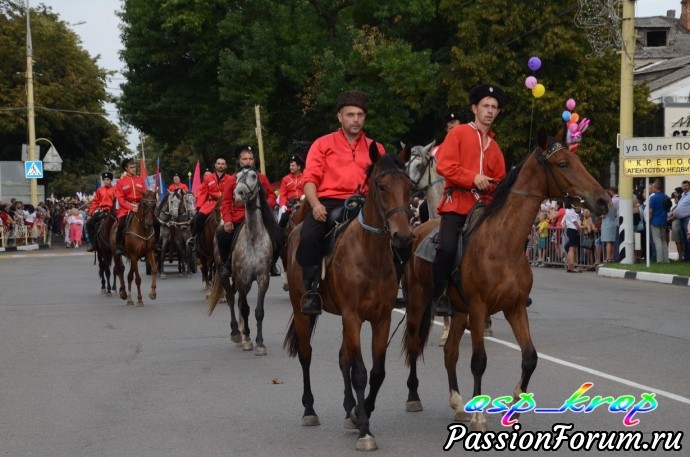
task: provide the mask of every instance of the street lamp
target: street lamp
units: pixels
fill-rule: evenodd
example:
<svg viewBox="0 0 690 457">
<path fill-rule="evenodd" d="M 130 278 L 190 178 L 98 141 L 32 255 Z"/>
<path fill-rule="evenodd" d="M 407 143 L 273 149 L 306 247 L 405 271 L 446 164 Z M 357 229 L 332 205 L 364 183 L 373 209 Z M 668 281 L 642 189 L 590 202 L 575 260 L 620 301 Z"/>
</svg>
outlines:
<svg viewBox="0 0 690 457">
<path fill-rule="evenodd" d="M 30 25 L 30 13 L 29 0 L 26 0 L 26 19 L 27 23 L 26 34 L 27 66 L 26 79 L 27 77 L 27 116 L 29 140 L 28 151 L 28 161 L 36 161 L 36 146 L 34 105 L 32 59 L 33 54 Z M 30 178 L 30 197 L 31 203 L 35 208 L 38 204 L 38 190 L 36 178 Z"/>
</svg>

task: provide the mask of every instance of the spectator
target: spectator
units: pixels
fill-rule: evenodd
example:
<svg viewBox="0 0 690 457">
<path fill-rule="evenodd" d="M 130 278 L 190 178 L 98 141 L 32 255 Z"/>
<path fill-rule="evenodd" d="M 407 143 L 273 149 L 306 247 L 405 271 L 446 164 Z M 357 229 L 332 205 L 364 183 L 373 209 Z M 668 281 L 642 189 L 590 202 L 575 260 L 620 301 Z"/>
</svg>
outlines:
<svg viewBox="0 0 690 457">
<path fill-rule="evenodd" d="M 682 189 L 682 194 L 679 202 L 673 214 L 680 222 L 680 237 L 683 250 L 683 256 L 684 262 L 690 262 L 690 229 L 689 225 L 690 219 L 690 181 L 684 180 L 681 185 Z"/>
<path fill-rule="evenodd" d="M 580 271 L 574 268 L 575 261 L 579 247 L 581 226 L 579 217 L 571 203 L 567 202 L 565 206 L 564 224 L 566 229 L 567 239 L 566 249 L 567 253 L 566 271 L 570 273 L 579 273 Z"/>
<path fill-rule="evenodd" d="M 651 185 L 651 194 L 649 198 L 649 218 L 651 235 L 655 248 L 657 263 L 668 263 L 668 244 L 666 239 L 668 215 L 664 207 L 665 195 L 662 190 L 661 181 L 655 180 Z"/>
<path fill-rule="evenodd" d="M 69 243 L 67 247 L 78 248 L 82 243 L 83 219 L 79 212 L 77 208 L 71 208 L 68 213 L 67 222 L 69 229 Z"/>
<path fill-rule="evenodd" d="M 611 186 L 607 191 L 612 199 L 612 204 L 607 213 L 602 220 L 601 227 L 601 241 L 604 247 L 604 262 L 609 263 L 614 262 L 616 258 L 615 248 L 618 236 L 618 199 L 613 200 L 614 196 L 617 197 L 618 192 L 616 186 Z"/>
</svg>

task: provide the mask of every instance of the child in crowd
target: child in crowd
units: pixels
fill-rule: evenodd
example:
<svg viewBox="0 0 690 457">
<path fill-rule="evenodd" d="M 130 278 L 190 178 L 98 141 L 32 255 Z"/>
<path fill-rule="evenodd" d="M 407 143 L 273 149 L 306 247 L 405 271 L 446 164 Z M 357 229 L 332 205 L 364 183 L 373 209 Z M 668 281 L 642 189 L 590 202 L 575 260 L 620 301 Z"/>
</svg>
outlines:
<svg viewBox="0 0 690 457">
<path fill-rule="evenodd" d="M 538 255 L 537 266 L 544 266 L 544 257 L 547 245 L 549 234 L 549 222 L 546 211 L 541 211 L 538 216 L 539 220 L 537 228 L 538 228 Z"/>
</svg>

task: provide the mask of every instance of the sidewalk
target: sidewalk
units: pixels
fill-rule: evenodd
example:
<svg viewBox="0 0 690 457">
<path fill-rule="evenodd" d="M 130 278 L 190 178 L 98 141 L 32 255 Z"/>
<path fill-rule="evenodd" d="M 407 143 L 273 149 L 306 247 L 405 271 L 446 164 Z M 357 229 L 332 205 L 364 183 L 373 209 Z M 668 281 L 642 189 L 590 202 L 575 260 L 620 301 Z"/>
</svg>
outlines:
<svg viewBox="0 0 690 457">
<path fill-rule="evenodd" d="M 608 277 L 647 281 L 690 287 L 690 278 L 683 276 L 677 276 L 669 274 L 665 274 L 644 272 L 632 271 L 620 269 L 610 268 L 599 266 L 596 270 L 597 275 Z"/>
</svg>

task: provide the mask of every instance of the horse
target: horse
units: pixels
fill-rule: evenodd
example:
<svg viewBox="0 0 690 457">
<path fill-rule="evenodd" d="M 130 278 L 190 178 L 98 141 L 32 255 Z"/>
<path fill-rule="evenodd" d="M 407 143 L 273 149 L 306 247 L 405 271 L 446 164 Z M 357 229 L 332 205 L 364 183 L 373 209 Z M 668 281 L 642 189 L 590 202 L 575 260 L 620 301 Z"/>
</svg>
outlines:
<svg viewBox="0 0 690 457">
<path fill-rule="evenodd" d="M 481 412 L 467 414 L 459 391 L 456 370 L 460 341 L 469 320 L 471 326 L 472 350 L 471 369 L 474 380 L 473 396 L 482 395 L 481 383 L 487 360 L 484 344 L 484 327 L 487 316 L 502 311 L 512 330 L 520 347 L 522 356 L 522 373 L 513 395 L 516 402 L 521 392 L 527 392 L 528 384 L 537 362 L 537 354 L 531 338 L 526 307 L 533 280 L 531 268 L 524 254 L 524 245 L 543 200 L 548 199 L 564 200 L 583 205 L 598 215 L 605 214 L 611 202 L 607 193 L 585 168 L 579 157 L 562 142 L 564 134 L 563 129 L 556 138 L 550 138 L 544 130 L 539 133 L 537 145 L 527 157 L 509 173 L 496 190 L 493 201 L 478 218 L 465 249 L 461 262 L 459 283 L 452 280 L 447 292 L 453 311 L 448 339 L 444 347 L 444 359 L 449 385 L 450 397 L 449 402 L 455 413 L 455 420 L 470 421 L 470 430 L 483 431 L 488 427 Z M 414 255 L 407 264 L 406 274 L 409 302 L 406 328 L 403 340 L 403 348 L 410 371 L 407 381 L 408 390 L 407 411 L 420 411 L 422 407 L 417 390 L 416 362 L 421 356 L 428 337 L 431 324 L 432 264 Z M 430 220 L 415 229 L 414 251 L 431 231 L 439 225 L 439 220 Z"/>
<path fill-rule="evenodd" d="M 130 264 L 127 280 L 127 287 L 125 291 L 124 280 L 124 266 L 120 255 L 115 254 L 116 273 L 120 281 L 119 297 L 127 301 L 127 305 L 134 305 L 131 291 L 132 281 L 134 277 L 137 287 L 137 301 L 136 306 L 144 306 L 141 291 L 141 279 L 138 269 L 138 261 L 141 257 L 145 256 L 151 268 L 151 289 L 148 296 L 151 300 L 156 300 L 156 282 L 158 271 L 158 267 L 155 256 L 156 238 L 154 224 L 157 201 L 155 192 L 148 190 L 143 194 L 136 213 L 129 213 L 127 220 L 123 238 L 123 247 Z M 110 234 L 110 241 L 111 249 L 115 252 L 116 240 L 115 242 L 117 224 L 114 224 Z"/>
<path fill-rule="evenodd" d="M 257 171 L 251 167 L 243 167 L 236 175 L 236 186 L 233 193 L 235 203 L 245 205 L 245 220 L 234 230 L 238 230 L 233 241 L 231 261 L 232 283 L 220 273 L 221 269 L 220 258 L 216 259 L 216 273 L 211 292 L 207 300 L 210 316 L 224 292 L 231 311 L 231 340 L 241 344 L 244 351 L 251 351 L 254 347 L 250 337 L 248 322 L 250 308 L 248 304 L 247 297 L 253 282 L 257 282 L 258 290 L 255 313 L 257 328 L 255 355 L 264 356 L 268 354 L 263 339 L 262 327 L 264 315 L 264 300 L 269 285 L 270 271 L 276 246 L 273 241 L 278 232 L 278 226 L 268 202 Z M 234 292 L 238 292 L 238 306 L 241 318 L 239 329 L 234 310 Z M 216 251 L 219 246 L 215 243 Z"/>
<path fill-rule="evenodd" d="M 438 217 L 436 210 L 443 196 L 444 182 L 446 181 L 436 171 L 436 160 L 433 151 L 435 144 L 435 140 L 425 146 L 415 146 L 411 147 L 410 158 L 405 164 L 408 174 L 414 183 L 414 190 L 417 192 L 424 192 L 429 212 L 429 218 L 434 219 Z"/>
<path fill-rule="evenodd" d="M 112 295 L 112 291 L 117 289 L 117 277 L 114 273 L 112 276 L 113 280 L 111 285 L 111 265 L 113 258 L 113 252 L 111 249 L 109 237 L 111 229 L 116 222 L 116 209 L 114 204 L 106 216 L 98 225 L 95 237 L 96 249 L 95 254 L 99 267 L 99 275 L 101 282 L 101 294 Z"/>
<path fill-rule="evenodd" d="M 302 201 L 298 201 L 292 206 L 291 211 L 285 231 L 284 238 L 285 242 L 281 251 L 280 256 L 283 268 L 282 278 L 283 276 L 283 290 L 288 292 L 289 288 L 287 269 L 287 241 L 293 229 L 302 222 L 303 222 L 311 208 L 306 200 Z"/>
<path fill-rule="evenodd" d="M 370 154 L 371 164 L 367 171 L 368 194 L 357 218 L 351 221 L 337 238 L 322 275 L 320 291 L 325 311 L 342 316 L 343 339 L 339 355 L 340 366 L 345 385 L 344 409 L 346 414 L 345 427 L 360 429 L 356 445 L 357 450 L 376 450 L 377 445 L 369 425 L 369 418 L 374 409 L 376 398 L 385 376 L 385 362 L 392 311 L 396 301 L 398 287 L 392 248 L 405 249 L 411 245 L 413 236 L 409 221 L 409 201 L 412 184 L 403 165 L 408 157 L 391 155 L 379 156 L 375 143 L 371 143 Z M 303 426 L 319 426 L 319 419 L 313 407 L 314 400 L 311 388 L 310 368 L 312 352 L 310 338 L 315 328 L 317 317 L 301 314 L 301 299 L 305 293 L 302 277 L 302 270 L 294 257 L 300 241 L 302 224 L 292 231 L 288 244 L 288 261 L 289 295 L 294 310 L 284 342 L 284 347 L 290 355 L 299 357 L 303 375 Z M 369 394 L 365 397 L 367 374 L 362 354 L 360 336 L 362 324 L 368 320 L 372 329 L 372 366 L 369 384 Z"/>
<path fill-rule="evenodd" d="M 166 254 L 168 254 L 168 245 L 174 243 L 175 228 L 174 225 L 177 221 L 179 212 L 179 207 L 181 200 L 180 189 L 175 191 L 168 193 L 159 204 L 156 209 L 156 216 L 160 224 L 160 252 L 158 260 L 160 279 L 166 279 L 164 264 Z"/>
<path fill-rule="evenodd" d="M 214 210 L 207 216 L 203 230 L 197 234 L 197 242 L 194 248 L 190 249 L 188 263 L 191 272 L 196 272 L 196 259 L 199 259 L 202 276 L 202 280 L 203 288 L 206 293 L 206 298 L 209 297 L 212 286 L 213 276 L 216 265 L 214 258 L 214 244 L 215 232 L 220 222 L 221 217 L 220 212 L 222 197 L 218 197 Z"/>
<path fill-rule="evenodd" d="M 190 238 L 190 225 L 191 219 L 195 213 L 195 200 L 192 193 L 179 189 L 165 196 L 157 208 L 157 217 L 161 227 L 160 231 L 161 249 L 159 260 L 160 277 L 165 280 L 164 261 L 167 253 L 170 262 L 172 262 L 172 253 L 169 249 L 169 244 L 176 251 L 178 263 L 178 275 L 183 276 L 190 274 L 188 257 L 189 253 L 186 240 Z"/>
</svg>

